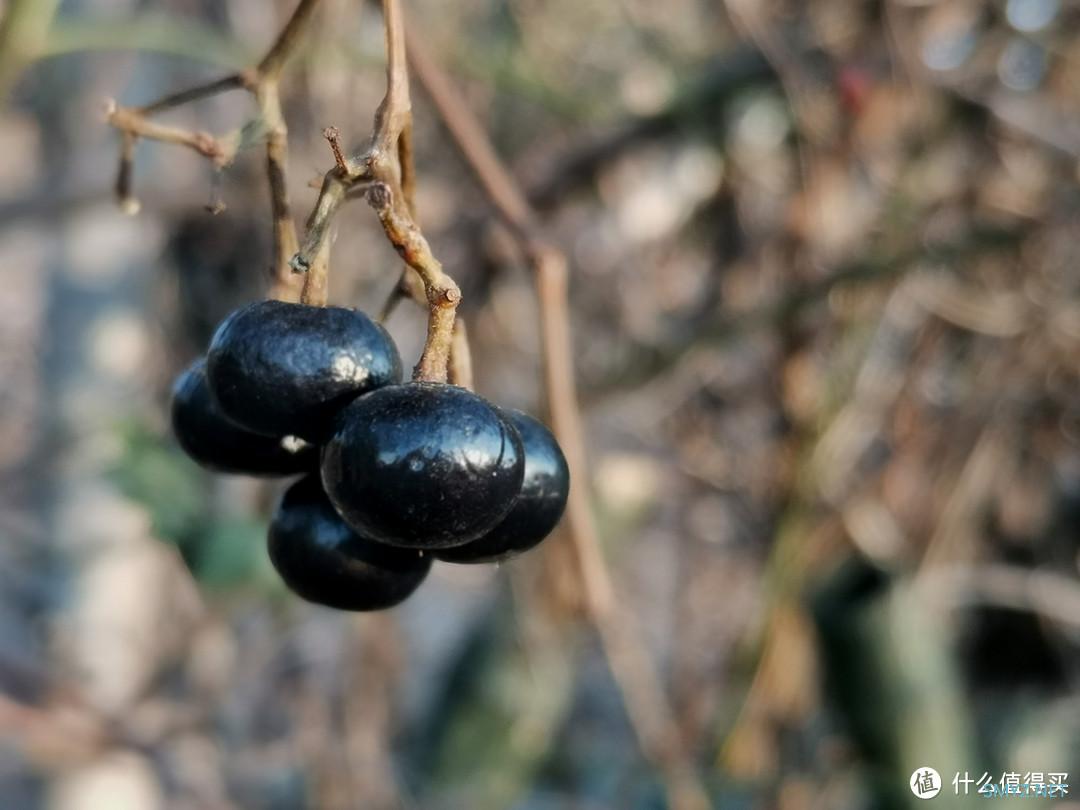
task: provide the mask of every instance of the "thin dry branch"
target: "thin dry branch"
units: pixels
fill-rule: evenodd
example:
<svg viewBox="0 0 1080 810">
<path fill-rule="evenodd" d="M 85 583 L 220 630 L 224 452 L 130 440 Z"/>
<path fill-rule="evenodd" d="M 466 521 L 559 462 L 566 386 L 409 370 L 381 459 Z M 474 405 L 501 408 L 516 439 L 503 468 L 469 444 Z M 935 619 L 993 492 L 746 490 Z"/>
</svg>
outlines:
<svg viewBox="0 0 1080 810">
<path fill-rule="evenodd" d="M 403 13 L 399 0 L 382 0 L 387 56 L 387 90 L 375 114 L 373 132 L 367 150 L 349 159 L 335 149 L 336 166 L 326 174 L 302 245 L 290 264 L 296 270 L 306 273 L 328 237 L 330 225 L 339 208 L 350 196 L 349 192 L 358 185 L 366 186 L 365 198 L 377 214 L 388 239 L 407 264 L 423 280 L 424 296 L 429 313 L 427 338 L 422 356 L 414 371 L 414 379 L 446 383 L 455 316 L 461 296 L 459 287 L 443 270 L 414 219 L 410 193 L 414 186 L 411 158 L 411 100 L 409 90 Z M 404 151 L 408 166 L 403 168 L 401 151 Z"/>
<path fill-rule="evenodd" d="M 233 150 L 229 145 L 210 134 L 156 123 L 145 117 L 136 109 L 122 108 L 110 99 L 107 103 L 106 112 L 109 122 L 130 139 L 144 138 L 184 146 L 211 160 L 218 166 L 228 163 L 233 158 Z"/>
<path fill-rule="evenodd" d="M 132 191 L 133 175 L 134 149 L 138 138 L 130 133 L 122 133 L 119 164 L 117 172 L 114 190 L 119 205 L 124 214 L 133 215 L 138 213 L 140 206 Z"/>
<path fill-rule="evenodd" d="M 393 189 L 387 184 L 378 182 L 368 191 L 367 200 L 378 216 L 388 238 L 405 261 L 423 279 L 429 310 L 428 334 L 420 361 L 414 371 L 414 379 L 446 383 L 456 310 L 461 298 L 459 287 L 442 270 L 441 265 L 432 253 L 426 239 L 412 220 L 400 188 Z"/>
<path fill-rule="evenodd" d="M 405 201 L 413 221 L 419 224 L 417 207 L 415 197 L 416 183 L 412 137 L 412 121 L 410 115 L 399 136 L 397 144 L 401 186 Z M 406 264 L 397 283 L 391 291 L 380 312 L 380 321 L 386 321 L 396 308 L 397 304 L 408 297 L 422 307 L 427 308 L 427 298 L 422 278 Z"/>
<path fill-rule="evenodd" d="M 267 175 L 271 194 L 274 261 L 271 297 L 292 300 L 297 296 L 290 261 L 298 246 L 296 228 L 291 212 L 286 177 L 288 150 L 287 128 L 281 111 L 279 85 L 281 72 L 290 57 L 295 53 L 307 30 L 319 0 L 301 0 L 267 54 L 252 68 L 168 95 L 150 104 L 129 108 L 111 104 L 108 113 L 108 122 L 122 133 L 120 165 L 117 182 L 117 194 L 124 211 L 134 214 L 140 206 L 132 193 L 132 161 L 134 148 L 140 138 L 181 145 L 192 149 L 211 160 L 218 169 L 232 161 L 240 142 L 239 136 L 216 138 L 210 134 L 157 124 L 150 120 L 152 116 L 191 102 L 236 89 L 244 89 L 254 96 L 258 110 L 258 121 L 266 135 Z"/>
<path fill-rule="evenodd" d="M 305 275 L 300 297 L 300 303 L 311 306 L 326 306 L 328 301 L 329 285 L 329 262 L 332 239 L 328 239 L 322 245 L 312 265 Z"/>
<path fill-rule="evenodd" d="M 382 7 L 384 19 L 387 87 L 385 95 L 375 114 L 375 124 L 371 145 L 365 158 L 378 161 L 397 151 L 400 136 L 411 123 L 411 107 L 403 14 L 400 0 L 383 0 Z"/>
<path fill-rule="evenodd" d="M 288 60 L 294 55 L 309 25 L 319 0 L 300 0 L 299 4 L 267 53 L 256 68 L 256 74 L 261 81 L 276 82 Z"/>
<path fill-rule="evenodd" d="M 419 225 L 418 210 L 416 200 L 416 175 L 414 162 L 413 133 L 411 114 L 398 138 L 398 155 L 402 189 L 407 207 L 413 220 Z M 422 307 L 427 303 L 423 279 L 414 271 L 406 265 L 403 269 L 399 281 L 384 307 L 384 311 L 388 315 L 402 298 L 409 298 Z"/>
<path fill-rule="evenodd" d="M 408 26 L 406 32 L 407 51 L 410 63 L 418 79 L 481 187 L 500 216 L 519 238 L 535 229 L 535 216 L 527 200 L 494 149 L 485 131 L 468 108 L 464 99 L 445 74 L 428 54 L 428 50 L 418 39 L 417 33 Z"/>
<path fill-rule="evenodd" d="M 412 116 L 410 115 L 398 138 L 398 158 L 400 169 L 401 187 L 410 213 L 415 221 L 418 217 L 415 195 L 416 191 L 416 176 L 414 160 Z"/>
<path fill-rule="evenodd" d="M 164 97 L 150 104 L 133 108 L 133 112 L 145 117 L 151 116 L 195 101 L 211 97 L 235 89 L 244 89 L 249 83 L 249 79 L 242 73 L 235 73 L 204 84 L 182 90 Z"/>
<path fill-rule="evenodd" d="M 309 273 L 300 296 L 307 303 L 326 303 L 329 226 L 338 209 L 358 186 L 377 213 L 389 239 L 417 277 L 406 271 L 398 290 L 427 305 L 429 311 L 428 338 L 413 377 L 424 380 L 445 381 L 460 290 L 436 260 L 415 221 L 415 175 L 412 158 L 412 126 L 403 12 L 399 0 L 383 0 L 387 58 L 387 91 L 377 111 L 369 149 L 355 158 L 347 158 L 340 148 L 336 129 L 326 131 L 335 155 L 335 168 L 326 174 L 301 246 L 291 212 L 286 177 L 288 145 L 287 130 L 280 104 L 279 81 L 284 66 L 299 44 L 319 0 L 301 0 L 282 32 L 260 62 L 251 69 L 172 94 L 142 107 L 124 108 L 113 104 L 108 113 L 109 122 L 122 133 L 120 166 L 116 190 L 125 210 L 135 212 L 139 206 L 132 193 L 132 153 L 140 137 L 186 146 L 213 160 L 217 168 L 229 163 L 235 155 L 240 139 L 219 139 L 207 134 L 153 123 L 150 116 L 174 107 L 240 87 L 254 94 L 259 110 L 259 121 L 266 134 L 267 174 L 271 192 L 275 262 L 272 298 L 295 299 L 294 272 Z"/>
<path fill-rule="evenodd" d="M 298 240 L 295 222 L 291 212 L 287 181 L 288 145 L 288 134 L 280 103 L 279 84 L 276 78 L 258 81 L 255 86 L 255 92 L 263 122 L 267 129 L 266 150 L 266 166 L 271 198 L 274 267 L 272 296 L 278 298 L 290 297 L 291 290 L 294 285 L 290 262 L 297 249 Z"/>
<path fill-rule="evenodd" d="M 659 677 L 636 627 L 616 606 L 612 579 L 600 549 L 599 539 L 589 498 L 584 436 L 576 389 L 568 301 L 568 266 L 564 254 L 544 237 L 536 215 L 458 91 L 430 57 L 414 31 L 408 31 L 408 55 L 414 71 L 460 151 L 499 216 L 510 229 L 533 270 L 539 298 L 545 377 L 552 426 L 565 452 L 576 486 L 572 487 L 567 507 L 568 538 L 573 550 L 589 616 L 595 626 L 644 754 L 663 772 L 670 806 L 678 810 L 705 810 L 709 805 L 707 795 L 683 746 Z"/>
</svg>

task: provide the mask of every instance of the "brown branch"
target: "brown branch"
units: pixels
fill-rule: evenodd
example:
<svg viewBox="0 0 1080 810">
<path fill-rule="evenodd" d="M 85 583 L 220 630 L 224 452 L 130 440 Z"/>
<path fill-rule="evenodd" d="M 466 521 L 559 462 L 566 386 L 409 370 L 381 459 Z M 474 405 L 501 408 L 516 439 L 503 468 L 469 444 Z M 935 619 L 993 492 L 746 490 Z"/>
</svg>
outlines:
<svg viewBox="0 0 1080 810">
<path fill-rule="evenodd" d="M 378 216 L 388 238 L 406 263 L 423 279 L 429 310 L 428 335 L 421 358 L 414 371 L 414 379 L 435 382 L 446 382 L 456 309 L 462 296 L 455 282 L 442 271 L 441 265 L 432 253 L 426 239 L 410 217 L 400 187 L 393 189 L 385 182 L 376 182 L 367 193 L 367 200 Z"/>
<path fill-rule="evenodd" d="M 298 238 L 294 219 L 291 212 L 287 182 L 288 138 L 287 127 L 281 110 L 278 79 L 259 80 L 254 87 L 262 118 L 267 128 L 266 151 L 266 165 L 271 201 L 273 245 L 273 279 L 270 296 L 277 299 L 291 300 L 295 297 L 291 260 L 298 247 Z"/>
<path fill-rule="evenodd" d="M 400 171 L 402 192 L 411 217 L 419 226 L 418 210 L 416 200 L 416 174 L 414 160 L 412 117 L 410 113 L 398 138 L 398 156 Z M 426 305 L 426 294 L 423 279 L 408 267 L 404 267 L 398 284 L 384 308 L 384 311 L 391 311 L 401 297 L 409 298 L 422 307 Z"/>
<path fill-rule="evenodd" d="M 168 95 L 150 104 L 129 108 L 111 105 L 107 119 L 122 135 L 120 164 L 117 183 L 117 195 L 124 210 L 132 213 L 138 210 L 138 203 L 132 193 L 132 162 L 135 145 L 142 138 L 185 146 L 212 160 L 217 168 L 226 165 L 234 158 L 240 142 L 239 137 L 217 138 L 211 135 L 158 124 L 149 120 L 152 116 L 185 104 L 235 89 L 246 89 L 256 100 L 259 120 L 266 135 L 266 165 L 271 198 L 274 260 L 271 297 L 289 300 L 296 299 L 295 283 L 290 262 L 297 250 L 298 242 L 295 224 L 291 212 L 286 177 L 288 154 L 287 127 L 281 110 L 279 86 L 281 72 L 289 58 L 295 53 L 309 25 L 319 0 L 300 0 L 292 15 L 271 47 L 257 65 L 250 69 Z"/>
<path fill-rule="evenodd" d="M 387 87 L 385 95 L 376 112 L 374 131 L 367 157 L 371 159 L 384 159 L 387 155 L 396 152 L 399 138 L 411 121 L 411 101 L 409 89 L 403 12 L 400 0 L 382 0 L 385 34 Z"/>
<path fill-rule="evenodd" d="M 235 89 L 244 89 L 249 83 L 249 79 L 242 73 L 236 73 L 216 80 L 168 95 L 152 103 L 133 109 L 141 116 L 148 117 L 188 103 Z"/>
<path fill-rule="evenodd" d="M 308 226 L 304 242 L 292 261 L 292 268 L 302 272 L 310 268 L 314 257 L 328 237 L 330 224 L 340 205 L 350 197 L 349 192 L 358 185 L 366 186 L 365 198 L 377 214 L 388 239 L 406 263 L 423 281 L 425 302 L 429 311 L 427 337 L 422 355 L 413 375 L 416 380 L 446 382 L 455 315 L 461 296 L 459 287 L 443 270 L 415 221 L 403 178 L 411 191 L 414 186 L 411 158 L 411 106 L 405 48 L 404 23 L 400 0 L 382 0 L 387 54 L 387 90 L 375 114 L 373 132 L 367 150 L 351 159 L 336 155 L 336 167 L 327 173 Z M 389 312 L 396 302 L 393 298 L 383 310 Z M 402 149 L 409 166 L 403 170 Z"/>
<path fill-rule="evenodd" d="M 410 114 L 398 138 L 397 148 L 402 192 L 411 217 L 419 225 L 418 213 L 415 197 L 416 180 L 412 139 L 412 118 Z M 427 296 L 422 278 L 409 267 L 405 266 L 398 281 L 381 309 L 380 321 L 387 320 L 401 301 L 407 298 L 412 300 L 421 307 L 427 307 Z"/>
<path fill-rule="evenodd" d="M 458 148 L 500 218 L 509 227 L 534 272 L 540 309 L 545 379 L 552 426 L 565 453 L 576 485 L 570 489 L 566 518 L 569 538 L 589 616 L 595 626 L 644 754 L 663 772 L 670 806 L 678 810 L 707 810 L 709 803 L 690 756 L 685 751 L 657 672 L 637 629 L 617 607 L 611 576 L 601 552 L 598 534 L 588 494 L 588 478 L 584 434 L 576 391 L 568 300 L 568 267 L 564 254 L 544 237 L 537 217 L 460 94 L 427 53 L 416 34 L 410 31 L 408 52 L 413 70 Z"/>
<path fill-rule="evenodd" d="M 397 145 L 400 170 L 400 181 L 407 207 L 413 219 L 418 221 L 418 215 L 415 197 L 416 191 L 416 175 L 414 162 L 413 133 L 412 117 L 410 113 L 399 135 Z"/>
<path fill-rule="evenodd" d="M 397 305 L 408 296 L 404 288 L 405 279 L 407 278 L 407 274 L 404 270 L 379 311 L 378 320 L 381 323 L 385 323 L 397 309 Z"/>
<path fill-rule="evenodd" d="M 386 322 L 396 309 L 398 304 L 405 300 L 411 300 L 423 308 L 427 308 L 427 300 L 424 283 L 421 277 L 406 265 L 397 281 L 380 310 L 379 321 Z"/>
<path fill-rule="evenodd" d="M 230 162 L 235 153 L 232 148 L 208 133 L 194 131 L 172 126 L 158 124 L 144 117 L 138 110 L 120 107 L 114 101 L 108 100 L 106 112 L 109 123 L 123 133 L 125 140 L 143 138 L 184 146 L 209 159 L 219 166 Z"/>
<path fill-rule="evenodd" d="M 319 0 L 300 0 L 297 7 L 274 43 L 256 68 L 256 72 L 262 81 L 276 82 L 285 64 L 296 51 L 306 31 Z"/>
<path fill-rule="evenodd" d="M 138 213 L 141 205 L 132 191 L 134 150 L 138 138 L 131 133 L 122 133 L 119 163 L 115 185 L 115 192 L 120 208 L 124 213 L 132 216 Z"/>
<path fill-rule="evenodd" d="M 527 200 L 497 154 L 486 133 L 469 109 L 461 94 L 428 54 L 428 49 L 418 41 L 418 37 L 411 27 L 406 32 L 409 61 L 420 83 L 483 190 L 502 219 L 520 236 L 534 227 L 535 217 Z"/>
<path fill-rule="evenodd" d="M 331 240 L 327 239 L 322 244 L 311 266 L 304 276 L 304 281 L 300 297 L 300 303 L 311 306 L 326 306 L 328 299 L 329 267 L 329 259 Z"/>
<path fill-rule="evenodd" d="M 338 210 L 348 198 L 349 180 L 336 168 L 326 173 L 316 202 L 307 222 L 305 238 L 299 249 L 289 262 L 292 270 L 298 273 L 306 273 L 311 267 L 324 244 L 329 238 L 332 221 Z"/>
</svg>

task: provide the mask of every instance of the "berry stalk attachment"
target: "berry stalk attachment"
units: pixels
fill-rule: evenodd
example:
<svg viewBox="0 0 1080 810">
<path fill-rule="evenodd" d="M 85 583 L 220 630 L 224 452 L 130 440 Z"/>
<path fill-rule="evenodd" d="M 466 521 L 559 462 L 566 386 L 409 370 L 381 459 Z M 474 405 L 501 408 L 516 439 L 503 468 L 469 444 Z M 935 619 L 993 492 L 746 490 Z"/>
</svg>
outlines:
<svg viewBox="0 0 1080 810">
<path fill-rule="evenodd" d="M 410 194 L 414 181 L 411 163 L 411 109 L 403 16 L 400 0 L 383 0 L 387 58 L 387 91 L 375 114 L 373 134 L 365 151 L 355 157 L 347 158 L 337 145 L 337 132 L 328 138 L 335 153 L 335 165 L 325 176 L 319 196 L 307 225 L 306 237 L 290 264 L 297 272 L 311 272 L 320 253 L 326 249 L 332 219 L 358 186 L 365 189 L 364 197 L 376 213 L 388 239 L 405 262 L 422 280 L 429 314 L 425 347 L 413 375 L 414 381 L 446 383 L 456 311 L 461 299 L 460 289 L 435 257 L 413 216 Z"/>
</svg>

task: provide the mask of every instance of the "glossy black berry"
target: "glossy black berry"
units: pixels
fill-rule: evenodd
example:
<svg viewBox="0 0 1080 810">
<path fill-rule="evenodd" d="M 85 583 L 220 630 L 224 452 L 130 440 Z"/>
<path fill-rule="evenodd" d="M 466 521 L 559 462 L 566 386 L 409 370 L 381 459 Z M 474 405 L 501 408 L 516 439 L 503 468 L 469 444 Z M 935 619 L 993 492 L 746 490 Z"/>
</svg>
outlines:
<svg viewBox="0 0 1080 810">
<path fill-rule="evenodd" d="M 517 411 L 505 411 L 507 418 L 511 421 L 521 437 L 525 453 L 524 478 L 520 492 L 511 511 L 496 527 L 478 539 L 464 545 L 438 551 L 435 555 L 441 560 L 459 563 L 479 563 L 505 560 L 537 545 L 552 531 L 562 517 L 568 496 L 570 480 L 567 462 L 555 438 L 545 425 L 527 414 Z"/>
<path fill-rule="evenodd" d="M 250 432 L 229 420 L 217 406 L 210 394 L 206 376 L 205 361 L 200 358 L 178 377 L 174 384 L 171 407 L 171 421 L 174 434 L 183 450 L 200 465 L 217 472 L 272 476 L 311 472 L 318 467 L 318 448 L 293 438 L 271 437 Z"/>
<path fill-rule="evenodd" d="M 273 435 L 295 435 L 317 443 L 332 431 L 333 418 L 344 405 L 364 393 L 401 380 L 401 360 L 387 331 L 359 311 L 336 307 L 316 307 L 270 300 L 251 304 L 230 314 L 220 325 L 211 342 L 207 362 L 207 373 L 212 394 L 225 414 L 251 431 Z"/>
<path fill-rule="evenodd" d="M 365 539 L 349 528 L 335 511 L 323 491 L 318 476 L 312 475 L 293 484 L 286 492 L 271 522 L 268 535 L 268 552 L 273 565 L 289 588 L 305 600 L 343 610 L 365 611 L 389 608 L 401 602 L 413 593 L 430 571 L 431 557 L 412 550 L 397 549 Z"/>
<path fill-rule="evenodd" d="M 469 542 L 488 532 L 509 512 L 520 489 L 524 471 L 522 442 L 512 424 L 489 402 L 463 388 L 435 383 L 412 383 L 382 388 L 355 401 L 341 413 L 337 430 L 322 451 L 322 479 L 331 501 L 347 522 L 367 537 L 392 545 L 425 549 L 447 548 Z"/>
</svg>

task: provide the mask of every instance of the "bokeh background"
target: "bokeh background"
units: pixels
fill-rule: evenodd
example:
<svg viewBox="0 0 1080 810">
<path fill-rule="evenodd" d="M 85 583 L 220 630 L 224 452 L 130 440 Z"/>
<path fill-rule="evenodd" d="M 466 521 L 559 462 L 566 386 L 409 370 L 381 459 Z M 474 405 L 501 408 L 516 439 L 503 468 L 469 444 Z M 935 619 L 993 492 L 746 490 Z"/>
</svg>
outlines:
<svg viewBox="0 0 1080 810">
<path fill-rule="evenodd" d="M 907 786 L 915 767 L 934 766 L 947 783 L 935 802 L 962 807 L 952 777 L 1063 772 L 1080 781 L 1080 6 L 1072 0 L 774 0 L 409 0 L 407 8 L 430 54 L 455 80 L 571 261 L 570 309 L 590 468 L 585 479 L 616 590 L 615 622 L 640 640 L 642 673 L 658 675 L 682 758 L 715 807 L 800 809 L 922 807 Z M 592 623 L 572 598 L 576 581 L 549 546 L 499 568 L 438 565 L 418 595 L 387 615 L 351 617 L 304 604 L 284 591 L 266 561 L 263 531 L 280 486 L 204 473 L 181 455 L 166 429 L 169 384 L 231 308 L 263 294 L 271 252 L 261 150 L 248 148 L 221 174 L 182 148 L 141 143 L 135 167 L 141 214 L 125 217 L 112 200 L 118 137 L 104 122 L 104 98 L 134 105 L 251 63 L 291 11 L 292 3 L 259 0 L 7 0 L 0 48 L 0 807 L 111 810 L 167 808 L 517 808 L 521 810 L 678 808 L 664 752 L 644 750 Z M 480 392 L 500 403 L 545 414 L 535 287 L 422 93 L 415 91 L 420 217 L 436 253 L 463 287 Z M 327 0 L 284 83 L 293 203 L 302 217 L 331 158 L 320 131 L 330 124 L 361 145 L 384 87 L 379 9 L 355 0 Z M 400 268 L 366 205 L 343 213 L 333 256 L 331 302 L 378 310 Z M 176 110 L 163 120 L 220 134 L 251 119 L 251 99 L 236 92 Z M 419 354 L 423 314 L 406 303 L 388 324 L 409 362 Z M 1066 799 L 1025 799 L 1023 806 L 1080 807 L 1080 785 Z"/>
</svg>

